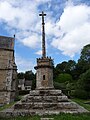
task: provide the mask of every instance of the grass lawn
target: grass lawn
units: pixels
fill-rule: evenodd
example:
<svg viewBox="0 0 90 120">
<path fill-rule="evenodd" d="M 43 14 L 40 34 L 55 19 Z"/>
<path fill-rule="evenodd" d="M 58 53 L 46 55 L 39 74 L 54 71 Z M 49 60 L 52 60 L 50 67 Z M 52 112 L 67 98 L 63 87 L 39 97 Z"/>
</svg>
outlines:
<svg viewBox="0 0 90 120">
<path fill-rule="evenodd" d="M 76 115 L 68 114 L 61 114 L 57 115 L 45 116 L 30 116 L 22 117 L 8 118 L 0 118 L 0 120 L 40 120 L 40 118 L 54 118 L 54 120 L 90 120 L 90 114 L 80 114 Z"/>
<path fill-rule="evenodd" d="M 0 107 L 0 111 L 5 110 L 3 109 L 9 108 L 17 102 L 13 102 L 9 104 L 7 104 L 5 105 Z"/>
<path fill-rule="evenodd" d="M 90 120 L 90 113 L 86 113 L 88 114 L 61 114 L 57 115 L 45 116 L 29 116 L 23 117 L 19 116 L 21 117 L 9 118 L 0 118 L 0 120 L 40 120 L 42 118 L 50 118 L 48 117 L 53 118 L 55 119 L 53 120 Z M 87 100 L 75 99 L 71 99 L 76 102 L 85 108 L 90 111 L 90 105 L 84 103 L 88 101 Z M 1 109 L 0 107 L 0 111 L 1 110 L 5 108 L 10 106 L 9 105 L 4 107 Z"/>
<path fill-rule="evenodd" d="M 90 100 L 86 100 L 78 99 L 74 98 L 76 99 L 72 99 L 72 100 L 82 106 L 89 111 L 90 111 L 90 104 L 85 104 L 86 102 L 90 102 Z"/>
</svg>

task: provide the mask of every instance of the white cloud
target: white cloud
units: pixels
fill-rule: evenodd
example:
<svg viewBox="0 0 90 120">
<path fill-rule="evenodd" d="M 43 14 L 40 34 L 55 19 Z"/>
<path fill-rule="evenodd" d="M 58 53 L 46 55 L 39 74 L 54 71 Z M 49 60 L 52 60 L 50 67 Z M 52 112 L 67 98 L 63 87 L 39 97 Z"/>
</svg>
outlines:
<svg viewBox="0 0 90 120">
<path fill-rule="evenodd" d="M 32 4 L 29 8 L 28 5 L 28 4 L 24 6 L 20 6 L 16 7 L 11 4 L 10 2 L 4 1 L 5 2 L 1 2 L 0 5 L 0 12 L 1 10 L 0 19 L 2 20 L 6 23 L 7 23 L 8 26 L 14 28 L 22 30 L 26 30 L 30 28 L 28 27 L 33 25 L 33 24 L 37 19 L 36 10 L 36 6 L 32 6 Z M 30 10 L 30 14 L 29 12 Z"/>
<path fill-rule="evenodd" d="M 51 1 L 52 0 L 35 0 L 35 1 L 40 3 L 43 2 L 43 3 Z"/>
<path fill-rule="evenodd" d="M 60 25 L 61 29 L 65 32 L 69 32 L 78 27 L 81 26 L 89 20 L 90 10 L 90 8 L 84 5 L 81 5 L 77 6 L 70 6 L 65 8 L 63 13 L 60 18 L 60 22 L 59 20 L 58 25 Z"/>
<path fill-rule="evenodd" d="M 59 37 L 61 33 L 60 32 L 60 28 L 58 24 L 50 20 L 46 22 L 45 31 L 46 29 L 46 34 L 48 37 L 51 36 Z"/>
<path fill-rule="evenodd" d="M 49 44 L 51 41 L 51 45 L 60 50 L 65 55 L 67 55 L 72 57 L 76 54 L 74 53 L 78 53 L 83 46 L 89 43 L 90 37 L 89 33 L 90 29 L 90 7 L 86 5 L 80 5 L 74 6 L 72 2 L 72 0 L 68 0 L 64 9 L 64 11 L 60 17 L 60 19 L 56 21 L 56 18 L 52 18 L 53 11 L 49 11 L 47 12 L 47 16 L 45 20 L 46 22 L 45 31 L 46 29 L 46 35 L 47 39 L 49 38 L 53 38 L 51 39 L 50 39 Z M 52 0 L 32 0 L 34 1 L 28 0 L 18 0 L 20 1 L 12 0 L 0 0 L 0 22 L 1 22 L 5 23 L 7 27 L 5 28 L 12 34 L 14 33 L 13 29 L 14 29 L 16 34 L 16 38 L 24 45 L 33 48 L 38 48 L 42 45 L 40 45 L 41 39 L 41 19 L 38 15 L 40 10 L 38 9 L 39 5 L 47 3 L 52 2 Z M 37 54 L 40 54 L 40 51 L 38 51 Z"/>
<path fill-rule="evenodd" d="M 59 37 L 54 38 L 51 44 L 55 47 L 62 51 L 62 53 L 65 55 L 69 55 L 67 56 L 73 57 L 75 54 L 76 53 L 80 52 L 81 48 L 85 45 L 90 43 L 90 7 L 89 7 L 85 5 L 78 5 L 76 6 L 72 5 L 70 6 L 66 6 L 66 7 L 60 18 L 60 20 L 61 21 L 57 22 L 57 24 L 60 28 L 60 30 L 59 35 L 61 32 L 61 36 Z M 63 37 L 62 35 L 63 32 Z"/>
<path fill-rule="evenodd" d="M 40 50 L 36 52 L 36 54 L 41 56 L 42 54 L 42 50 Z"/>
<path fill-rule="evenodd" d="M 12 34 L 16 34 L 16 39 L 22 43 L 24 45 L 29 47 L 34 48 L 40 47 L 41 37 L 41 19 L 38 14 L 39 14 L 39 11 L 38 6 L 45 3 L 52 1 L 50 0 L 32 0 L 34 1 L 28 0 L 25 1 L 21 0 L 18 1 L 14 0 L 1 0 L 0 3 L 0 22 L 2 22 L 6 24 L 5 30 L 10 31 L 11 36 Z"/>
<path fill-rule="evenodd" d="M 39 34 L 33 34 L 29 36 L 22 40 L 22 43 L 27 46 L 33 48 L 40 47 L 40 41 L 41 43 L 40 38 L 38 35 Z"/>
<path fill-rule="evenodd" d="M 33 34 L 36 32 L 35 27 L 36 27 L 39 20 L 37 19 L 38 13 L 37 14 L 38 10 L 37 7 L 39 3 L 36 3 L 35 0 L 34 1 L 30 1 L 26 0 L 26 1 L 21 0 L 17 2 L 18 1 L 12 0 L 2 0 L 4 1 L 0 1 L 0 22 L 6 23 L 6 28 L 8 31 L 12 29 L 15 29 L 15 31 L 17 39 L 25 45 L 31 47 L 35 47 L 35 45 L 37 45 L 38 40 L 36 39 L 39 39 L 38 34 L 39 33 Z M 11 34 L 14 32 L 10 31 Z M 40 29 L 39 30 L 40 32 Z"/>
<path fill-rule="evenodd" d="M 34 61 L 30 59 L 26 59 L 18 55 L 16 55 L 16 64 L 18 67 L 18 72 L 24 72 L 29 70 L 33 70 L 34 72 L 33 66 L 35 66 L 35 64 L 31 61 Z"/>
</svg>

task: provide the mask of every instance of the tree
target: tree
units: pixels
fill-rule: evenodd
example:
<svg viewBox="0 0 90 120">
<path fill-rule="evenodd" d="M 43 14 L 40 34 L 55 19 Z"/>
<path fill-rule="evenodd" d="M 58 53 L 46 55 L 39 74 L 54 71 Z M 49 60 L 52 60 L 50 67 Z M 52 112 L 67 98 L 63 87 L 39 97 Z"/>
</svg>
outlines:
<svg viewBox="0 0 90 120">
<path fill-rule="evenodd" d="M 70 60 L 67 62 L 65 61 L 61 63 L 57 64 L 56 68 L 54 68 L 54 78 L 55 80 L 57 76 L 62 73 L 67 73 L 73 76 L 74 79 L 75 77 L 75 76 L 76 62 L 74 60 Z"/>
<path fill-rule="evenodd" d="M 90 63 L 90 44 L 89 44 L 85 46 L 84 47 L 81 52 L 80 61 L 87 61 L 85 62 Z"/>
<path fill-rule="evenodd" d="M 57 64 L 55 68 L 54 69 L 54 77 L 53 75 L 54 79 L 56 79 L 57 76 L 62 73 L 65 73 L 65 68 L 67 64 L 67 62 L 65 60 L 64 62 Z"/>
<path fill-rule="evenodd" d="M 84 73 L 80 75 L 78 82 L 77 81 L 75 89 L 71 94 L 71 96 L 76 97 L 82 99 L 90 99 L 90 69 L 88 70 Z"/>
<path fill-rule="evenodd" d="M 81 52 L 80 59 L 79 58 L 78 62 L 76 66 L 76 69 L 78 74 L 77 75 L 79 78 L 80 74 L 81 74 L 87 71 L 90 67 L 90 44 L 89 44 L 85 46 L 84 46 Z"/>
<path fill-rule="evenodd" d="M 74 81 L 76 78 L 76 62 L 73 60 L 69 60 L 67 63 L 66 67 L 65 70 L 66 68 L 66 73 L 70 74 L 72 77 Z"/>
<path fill-rule="evenodd" d="M 70 74 L 64 73 L 60 73 L 62 74 L 59 74 L 55 80 L 56 82 L 60 83 L 64 83 L 68 81 L 72 81 L 72 76 Z"/>
<path fill-rule="evenodd" d="M 69 60 L 67 63 L 66 68 L 66 72 L 70 72 L 74 70 L 76 66 L 76 62 L 73 60 Z"/>
<path fill-rule="evenodd" d="M 32 71 L 31 69 L 30 71 L 26 71 L 24 77 L 25 75 L 25 80 L 34 80 L 35 78 L 35 76 L 33 72 Z"/>
<path fill-rule="evenodd" d="M 57 64 L 56 68 L 59 73 L 65 73 L 66 71 L 67 62 L 65 61 L 59 64 Z"/>
<path fill-rule="evenodd" d="M 90 69 L 88 70 L 84 73 L 80 75 L 80 77 L 78 81 L 78 87 L 85 90 L 85 91 L 90 92 Z"/>
<path fill-rule="evenodd" d="M 21 72 L 17 74 L 17 78 L 20 79 L 24 79 L 24 74 L 25 73 Z"/>
</svg>

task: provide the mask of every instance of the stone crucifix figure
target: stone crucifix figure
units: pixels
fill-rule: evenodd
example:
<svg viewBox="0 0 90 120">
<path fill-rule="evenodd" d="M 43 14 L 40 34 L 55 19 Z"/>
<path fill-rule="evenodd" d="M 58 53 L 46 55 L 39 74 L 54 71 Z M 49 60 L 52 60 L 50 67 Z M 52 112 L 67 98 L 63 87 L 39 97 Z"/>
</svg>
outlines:
<svg viewBox="0 0 90 120">
<path fill-rule="evenodd" d="M 45 29 L 44 16 L 46 16 L 46 15 L 42 10 L 42 13 L 38 15 L 41 16 L 42 16 L 42 57 L 45 58 L 46 57 L 46 53 L 45 42 Z"/>
</svg>

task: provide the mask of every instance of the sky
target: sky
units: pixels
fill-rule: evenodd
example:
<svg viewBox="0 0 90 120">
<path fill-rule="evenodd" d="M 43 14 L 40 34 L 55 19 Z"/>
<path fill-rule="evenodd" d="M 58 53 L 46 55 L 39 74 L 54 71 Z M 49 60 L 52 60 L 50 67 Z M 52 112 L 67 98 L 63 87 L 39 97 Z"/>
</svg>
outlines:
<svg viewBox="0 0 90 120">
<path fill-rule="evenodd" d="M 71 59 L 76 61 L 79 59 L 81 50 L 85 45 L 90 44 L 90 0 L 0 0 L 0 35 L 2 36 L 13 37 L 14 33 L 15 35 L 15 60 L 17 65 L 18 71 L 19 72 L 24 72 L 29 70 L 33 70 L 35 73 L 34 67 L 37 63 L 36 62 L 36 58 L 40 58 L 41 56 L 41 48 L 42 34 L 41 17 L 38 15 L 43 11 L 47 14 L 45 18 L 45 32 L 46 46 L 46 50 L 47 56 L 51 56 L 54 60 L 54 64 L 56 65 L 61 62 L 70 60 Z"/>
</svg>

